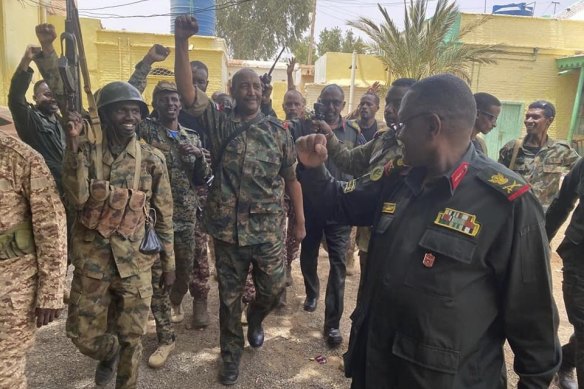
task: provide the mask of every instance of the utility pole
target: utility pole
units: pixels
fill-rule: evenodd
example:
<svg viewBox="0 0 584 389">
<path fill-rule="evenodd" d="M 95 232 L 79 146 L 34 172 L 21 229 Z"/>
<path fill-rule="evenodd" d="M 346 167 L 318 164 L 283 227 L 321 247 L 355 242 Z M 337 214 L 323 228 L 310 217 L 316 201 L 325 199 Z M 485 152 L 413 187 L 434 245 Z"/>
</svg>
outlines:
<svg viewBox="0 0 584 389">
<path fill-rule="evenodd" d="M 307 60 L 307 65 L 312 65 L 312 61 L 314 45 L 315 25 L 316 18 L 317 4 L 317 0 L 312 0 L 314 1 L 313 6 L 312 19 L 310 35 L 308 51 Z"/>
<path fill-rule="evenodd" d="M 550 3 L 552 3 L 554 8 L 553 11 L 553 15 L 557 14 L 556 13 L 556 10 L 557 6 L 561 3 L 558 1 L 553 1 Z"/>
</svg>

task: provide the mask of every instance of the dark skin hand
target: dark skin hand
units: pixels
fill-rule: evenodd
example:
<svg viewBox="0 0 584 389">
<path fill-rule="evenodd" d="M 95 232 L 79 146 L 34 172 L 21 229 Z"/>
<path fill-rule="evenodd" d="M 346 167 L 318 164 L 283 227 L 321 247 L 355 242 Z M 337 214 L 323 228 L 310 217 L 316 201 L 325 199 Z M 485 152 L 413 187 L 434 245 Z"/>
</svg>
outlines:
<svg viewBox="0 0 584 389">
<path fill-rule="evenodd" d="M 181 154 L 186 155 L 193 155 L 197 158 L 199 158 L 203 156 L 203 152 L 198 148 L 190 144 L 183 144 L 179 145 L 179 150 Z"/>
<path fill-rule="evenodd" d="M 45 325 L 47 325 L 51 322 L 56 319 L 60 316 L 60 309 L 37 308 L 35 310 L 35 315 L 37 319 L 36 322 L 36 327 L 39 328 Z"/>
<path fill-rule="evenodd" d="M 168 272 L 163 272 L 160 282 L 159 286 L 164 289 L 166 293 L 170 292 L 171 288 L 174 283 L 176 279 L 175 271 L 172 271 Z"/>
<path fill-rule="evenodd" d="M 52 24 L 44 23 L 35 27 L 35 32 L 40 44 L 44 51 L 51 51 L 53 43 L 57 36 L 55 28 Z"/>
</svg>

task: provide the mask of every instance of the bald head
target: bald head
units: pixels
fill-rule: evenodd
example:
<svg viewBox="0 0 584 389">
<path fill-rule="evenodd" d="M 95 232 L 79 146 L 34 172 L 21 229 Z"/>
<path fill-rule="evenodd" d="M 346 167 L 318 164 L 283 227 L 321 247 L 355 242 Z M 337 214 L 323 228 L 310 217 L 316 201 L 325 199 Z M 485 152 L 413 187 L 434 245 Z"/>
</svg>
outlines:
<svg viewBox="0 0 584 389">
<path fill-rule="evenodd" d="M 286 116 L 286 120 L 298 119 L 302 117 L 305 109 L 306 101 L 302 94 L 296 90 L 289 90 L 285 93 L 282 107 Z"/>
<path fill-rule="evenodd" d="M 242 68 L 235 73 L 232 78 L 232 86 L 231 84 L 232 89 L 236 89 L 241 81 L 242 79 L 253 78 L 257 77 L 259 81 L 259 77 L 256 72 L 249 68 Z"/>
<path fill-rule="evenodd" d="M 462 79 L 450 74 L 442 74 L 430 77 L 415 83 L 405 95 L 399 115 L 401 121 L 419 113 L 426 112 L 431 112 L 437 114 L 444 123 L 445 129 L 449 132 L 471 132 L 476 118 L 477 111 L 475 99 L 469 87 Z"/>
</svg>

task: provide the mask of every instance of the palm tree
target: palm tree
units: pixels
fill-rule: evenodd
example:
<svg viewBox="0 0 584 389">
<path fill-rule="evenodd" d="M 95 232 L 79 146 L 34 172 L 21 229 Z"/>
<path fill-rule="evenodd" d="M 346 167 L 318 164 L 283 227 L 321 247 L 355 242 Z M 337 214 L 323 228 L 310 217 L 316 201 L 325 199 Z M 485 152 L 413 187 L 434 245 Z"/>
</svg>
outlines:
<svg viewBox="0 0 584 389">
<path fill-rule="evenodd" d="M 378 4 L 379 9 L 384 19 L 381 24 L 367 18 L 362 17 L 355 21 L 351 21 L 347 24 L 363 32 L 372 40 L 367 44 L 370 50 L 377 53 L 382 61 L 387 65 L 392 78 L 405 77 L 419 79 L 438 73 L 452 73 L 470 82 L 470 68 L 473 63 L 494 64 L 493 54 L 503 52 L 496 46 L 474 46 L 461 43 L 459 40 L 478 26 L 484 24 L 490 17 L 486 16 L 461 28 L 456 37 L 451 34 L 459 17 L 458 6 L 448 0 L 438 0 L 434 13 L 430 19 L 426 19 L 428 0 L 411 0 L 405 11 L 405 24 L 403 32 L 399 30 L 385 8 Z"/>
</svg>

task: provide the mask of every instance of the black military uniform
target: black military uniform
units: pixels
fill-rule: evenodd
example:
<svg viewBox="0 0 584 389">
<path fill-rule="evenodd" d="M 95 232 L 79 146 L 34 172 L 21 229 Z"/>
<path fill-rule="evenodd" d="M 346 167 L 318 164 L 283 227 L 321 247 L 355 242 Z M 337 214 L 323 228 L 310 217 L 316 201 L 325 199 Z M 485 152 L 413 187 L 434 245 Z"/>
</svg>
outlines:
<svg viewBox="0 0 584 389">
<path fill-rule="evenodd" d="M 570 223 L 565 232 L 565 236 L 557 251 L 563 261 L 563 287 L 564 301 L 569 321 L 574 326 L 575 332 L 569 343 L 563 346 L 563 357 L 561 374 L 564 369 L 568 371 L 576 367 L 580 386 L 584 386 L 584 366 L 581 362 L 579 367 L 577 361 L 584 361 L 584 346 L 577 347 L 584 344 L 584 260 L 584 159 L 580 159 L 564 179 L 559 193 L 550 204 L 546 214 L 546 230 L 549 240 L 551 241 L 574 207 L 576 200 L 580 200 L 571 218 Z"/>
<path fill-rule="evenodd" d="M 557 337 L 558 315 L 552 295 L 548 244 L 543 226 L 542 208 L 520 176 L 479 154 L 471 147 L 453 170 L 432 182 L 424 184 L 425 168 L 392 169 L 389 162 L 383 174 L 379 169 L 342 187 L 321 168 L 305 170 L 302 179 L 304 196 L 320 203 L 321 217 L 333 217 L 334 221 L 356 225 L 374 225 L 362 296 L 354 313 L 349 349 L 345 356 L 346 375 L 353 378 L 352 388 L 455 388 L 459 389 L 502 388 L 501 371 L 504 366 L 503 343 L 507 338 L 515 354 L 515 369 L 520 378 L 519 388 L 547 388 L 560 363 L 561 355 Z"/>
</svg>

